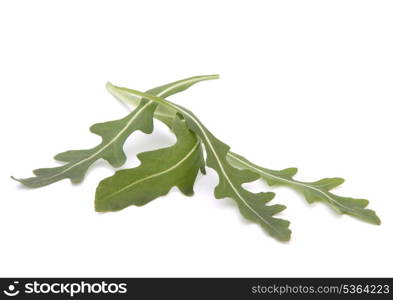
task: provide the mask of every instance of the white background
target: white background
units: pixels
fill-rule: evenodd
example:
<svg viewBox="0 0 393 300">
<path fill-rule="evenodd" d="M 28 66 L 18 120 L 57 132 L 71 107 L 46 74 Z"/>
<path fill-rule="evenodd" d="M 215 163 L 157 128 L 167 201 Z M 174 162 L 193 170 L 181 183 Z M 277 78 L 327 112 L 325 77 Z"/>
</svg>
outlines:
<svg viewBox="0 0 393 300">
<path fill-rule="evenodd" d="M 0 85 L 1 121 L 0 276 L 392 276 L 393 227 L 392 156 L 393 5 L 393 1 L 145 1 L 13 1 L 0 2 Z M 98 143 L 100 138 L 87 131 L 91 124 L 123 117 L 128 111 L 105 91 L 106 81 L 141 90 L 190 76 L 216 73 L 221 75 L 221 80 L 202 83 L 171 99 L 193 110 L 216 136 L 256 163 L 272 168 L 299 167 L 298 180 L 310 180 L 338 176 L 348 180 L 337 191 L 340 195 L 367 198 L 382 220 L 382 226 L 370 225 L 347 216 L 340 216 L 321 203 L 310 205 L 298 194 L 286 188 L 274 188 L 277 195 L 273 202 L 289 207 L 279 216 L 291 221 L 292 239 L 289 243 L 280 243 L 270 237 L 256 225 L 244 220 L 230 199 L 216 200 L 212 194 L 218 178 L 212 169 L 198 178 L 194 197 L 184 197 L 177 189 L 143 207 L 131 207 L 117 213 L 98 214 L 93 209 L 95 187 L 101 179 L 114 173 L 104 161 L 96 162 L 81 185 L 73 185 L 67 180 L 30 191 L 8 177 L 30 177 L 34 168 L 56 166 L 52 155 L 66 150 L 88 148 Z M 151 135 L 135 133 L 124 146 L 129 156 L 125 168 L 138 165 L 135 155 L 139 152 L 169 145 L 174 142 L 172 134 L 156 121 L 156 131 Z M 268 189 L 261 182 L 252 185 L 252 191 Z"/>
</svg>

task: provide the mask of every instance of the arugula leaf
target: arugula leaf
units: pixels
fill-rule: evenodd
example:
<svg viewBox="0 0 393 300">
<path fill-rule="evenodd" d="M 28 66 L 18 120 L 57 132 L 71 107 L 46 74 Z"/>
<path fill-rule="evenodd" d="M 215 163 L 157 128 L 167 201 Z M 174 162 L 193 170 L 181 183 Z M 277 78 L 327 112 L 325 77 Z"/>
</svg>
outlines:
<svg viewBox="0 0 393 300">
<path fill-rule="evenodd" d="M 229 153 L 227 157 L 231 164 L 242 169 L 247 169 L 259 174 L 261 178 L 265 180 L 270 186 L 277 185 L 287 185 L 297 190 L 304 195 L 306 200 L 310 203 L 316 202 L 318 201 L 326 203 L 339 213 L 350 215 L 364 221 L 374 224 L 379 225 L 381 222 L 374 210 L 365 209 L 369 202 L 364 199 L 357 199 L 346 197 L 342 197 L 329 192 L 334 188 L 340 185 L 345 181 L 341 178 L 326 178 L 313 182 L 304 182 L 293 179 L 293 177 L 297 172 L 297 168 L 289 168 L 282 170 L 272 170 L 255 165 L 240 155 L 233 153 Z"/>
<path fill-rule="evenodd" d="M 273 199 L 275 193 L 251 193 L 243 188 L 242 184 L 256 180 L 259 176 L 257 173 L 246 170 L 240 170 L 230 165 L 226 158 L 230 148 L 225 144 L 214 137 L 192 112 L 178 105 L 156 96 L 130 89 L 122 88 L 122 90 L 134 95 L 148 99 L 178 112 L 186 121 L 189 128 L 196 133 L 203 143 L 207 153 L 207 157 L 206 164 L 217 172 L 219 176 L 219 183 L 215 190 L 215 197 L 219 199 L 227 197 L 231 198 L 236 201 L 242 215 L 246 218 L 261 225 L 270 235 L 281 241 L 286 241 L 290 239 L 291 232 L 288 228 L 290 223 L 285 220 L 272 217 L 286 208 L 282 205 L 275 205 L 267 206 L 266 203 Z"/>
<path fill-rule="evenodd" d="M 216 75 L 204 75 L 191 77 L 170 83 L 150 89 L 146 93 L 160 97 L 166 98 L 176 93 L 182 92 L 198 82 L 208 80 L 218 79 L 220 75 L 214 74 Z M 137 106 L 143 97 L 136 95 L 131 94 L 126 90 L 128 89 L 115 86 L 114 87 L 109 81 L 106 85 L 107 90 L 116 98 L 121 101 L 132 105 Z M 176 110 L 159 104 L 154 113 L 154 117 L 162 122 L 171 128 L 173 120 L 176 114 Z"/>
<path fill-rule="evenodd" d="M 318 202 L 326 203 L 338 213 L 350 215 L 366 222 L 378 225 L 382 222 L 374 211 L 366 208 L 369 202 L 364 199 L 358 199 L 339 196 L 329 192 L 334 188 L 342 184 L 345 180 L 341 178 L 325 178 L 315 182 L 304 182 L 293 179 L 293 177 L 297 172 L 297 168 L 289 168 L 277 171 L 258 166 L 249 161 L 245 158 L 233 152 L 229 151 L 227 155 L 227 159 L 231 165 L 243 169 L 249 170 L 259 174 L 261 179 L 265 180 L 270 186 L 277 185 L 286 185 L 298 191 L 303 194 L 305 198 L 309 203 Z M 139 96 L 127 92 L 127 88 L 122 88 L 116 87 L 114 90 L 120 89 L 123 93 L 123 101 L 133 105 L 137 104 L 132 99 Z M 159 103 L 157 110 L 174 110 Z M 168 114 L 168 118 L 164 120 L 157 118 L 155 113 L 154 117 L 161 120 L 170 127 L 171 122 Z"/>
<path fill-rule="evenodd" d="M 219 75 L 216 74 L 212 75 L 206 75 L 194 76 L 159 86 L 151 89 L 146 92 L 150 94 L 165 98 L 177 93 L 181 92 L 187 89 L 196 83 L 203 81 L 217 79 L 219 78 Z M 149 100 L 139 96 L 128 93 L 126 89 L 121 89 L 123 88 L 113 86 L 109 81 L 106 85 L 107 90 L 117 99 L 123 102 L 136 106 L 140 103 L 141 99 L 148 101 Z M 159 120 L 165 124 L 171 129 L 173 125 L 173 121 L 176 115 L 176 111 L 171 108 L 159 105 L 154 112 L 154 117 Z M 201 162 L 200 169 L 203 174 L 206 174 L 205 165 L 205 161 L 204 158 Z M 198 138 L 194 135 L 194 143 L 198 143 Z"/>
<path fill-rule="evenodd" d="M 134 131 L 139 130 L 146 133 L 151 133 L 153 129 L 153 117 L 165 123 L 176 134 L 177 142 L 169 147 L 138 154 L 141 164 L 136 168 L 118 171 L 112 176 L 101 181 L 96 191 L 95 206 L 97 211 L 117 211 L 131 205 L 142 206 L 160 196 L 167 194 L 175 185 L 186 195 L 192 195 L 194 183 L 199 169 L 204 173 L 205 167 L 202 145 L 203 144 L 207 155 L 206 164 L 217 172 L 220 181 L 215 189 L 215 197 L 219 199 L 227 197 L 232 198 L 237 204 L 242 215 L 246 218 L 258 224 L 272 236 L 281 241 L 289 240 L 291 233 L 288 221 L 274 217 L 286 207 L 282 205 L 267 205 L 274 197 L 275 193 L 252 193 L 241 186 L 257 179 L 263 179 L 270 185 L 287 185 L 301 192 L 309 203 L 318 201 L 326 203 L 340 213 L 347 214 L 373 224 L 380 224 L 380 220 L 374 211 L 367 209 L 368 200 L 337 196 L 330 191 L 344 182 L 343 178 L 326 178 L 313 182 L 304 182 L 293 179 L 298 169 L 292 168 L 277 171 L 257 166 L 238 154 L 230 152 L 230 147 L 216 138 L 191 111 L 164 98 L 184 90 L 202 80 L 216 79 L 219 75 L 206 75 L 193 77 L 174 82 L 151 89 L 144 93 L 132 89 L 117 87 L 108 83 L 107 90 L 118 99 L 136 106 L 136 109 L 124 118 L 117 120 L 93 125 L 90 130 L 102 137 L 102 142 L 94 148 L 83 150 L 72 150 L 57 154 L 54 158 L 67 163 L 59 167 L 33 170 L 35 177 L 24 179 L 14 179 L 30 187 L 40 187 L 67 178 L 74 182 L 81 182 L 90 165 L 102 158 L 115 167 L 121 166 L 127 160 L 123 148 L 124 142 Z"/>
<path fill-rule="evenodd" d="M 96 161 L 101 158 L 105 160 L 114 167 L 119 167 L 127 160 L 123 150 L 124 143 L 129 135 L 134 131 L 139 130 L 145 133 L 151 133 L 153 130 L 153 115 L 156 104 L 150 102 L 142 101 L 137 108 L 124 118 L 118 120 L 95 124 L 90 127 L 90 131 L 102 137 L 102 142 L 94 148 L 83 150 L 71 150 L 57 154 L 54 158 L 59 161 L 67 162 L 67 164 L 58 167 L 37 169 L 32 172 L 37 176 L 31 178 L 21 179 L 12 178 L 29 187 L 35 188 L 47 185 L 63 179 L 69 178 L 74 184 L 82 181 L 89 167 Z"/>
<path fill-rule="evenodd" d="M 136 155 L 142 164 L 135 168 L 117 171 L 114 175 L 101 181 L 96 189 L 95 206 L 96 211 L 102 212 L 109 211 L 117 211 L 131 205 L 142 206 L 160 196 L 165 195 L 169 192 L 172 187 L 176 186 L 186 195 L 192 195 L 194 183 L 203 158 L 203 154 L 201 145 L 194 133 L 189 130 L 184 122 L 178 118 L 174 118 L 173 128 L 177 141 L 173 146 L 143 153 Z"/>
<path fill-rule="evenodd" d="M 125 141 L 130 134 L 136 130 L 140 130 L 145 133 L 151 133 L 153 129 L 152 117 L 157 105 L 150 101 L 139 97 L 135 97 L 132 102 L 138 106 L 134 111 L 124 118 L 119 120 L 96 124 L 91 127 L 90 131 L 99 135 L 102 137 L 102 142 L 94 148 L 83 150 L 72 150 L 57 154 L 54 158 L 60 161 L 67 162 L 67 164 L 58 167 L 37 169 L 32 172 L 37 176 L 29 178 L 19 179 L 12 176 L 10 177 L 31 188 L 41 187 L 68 178 L 75 184 L 82 181 L 89 167 L 96 161 L 101 158 L 105 159 L 114 167 L 119 167 L 124 164 L 126 157 L 123 151 L 123 146 Z M 174 82 L 150 90 L 147 92 L 167 97 L 179 92 L 183 91 L 199 81 L 214 79 L 219 77 L 216 75 L 209 75 L 205 76 L 197 76 Z M 123 99 L 123 93 L 120 91 L 112 91 L 109 86 L 108 89 L 117 99 Z M 163 122 L 169 112 L 164 109 L 161 113 Z M 201 170 L 204 174 L 204 161 L 201 164 Z M 130 101 L 130 95 L 126 99 Z M 174 115 L 172 113 L 171 124 Z M 196 144 L 198 141 L 194 138 Z M 166 120 L 169 120 L 167 116 Z"/>
</svg>

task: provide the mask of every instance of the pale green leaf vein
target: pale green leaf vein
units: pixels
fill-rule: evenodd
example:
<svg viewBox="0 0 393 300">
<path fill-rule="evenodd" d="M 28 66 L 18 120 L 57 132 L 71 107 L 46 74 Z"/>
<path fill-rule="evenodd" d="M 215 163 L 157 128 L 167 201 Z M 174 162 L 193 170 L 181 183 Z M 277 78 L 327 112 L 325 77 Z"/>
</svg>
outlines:
<svg viewBox="0 0 393 300">
<path fill-rule="evenodd" d="M 198 141 L 189 152 L 180 160 L 177 163 L 170 167 L 164 170 L 140 179 L 108 195 L 101 200 L 104 201 L 133 187 L 136 185 L 143 183 L 145 181 L 161 176 L 170 172 L 174 170 L 180 166 L 183 163 L 199 149 L 200 144 Z"/>
</svg>

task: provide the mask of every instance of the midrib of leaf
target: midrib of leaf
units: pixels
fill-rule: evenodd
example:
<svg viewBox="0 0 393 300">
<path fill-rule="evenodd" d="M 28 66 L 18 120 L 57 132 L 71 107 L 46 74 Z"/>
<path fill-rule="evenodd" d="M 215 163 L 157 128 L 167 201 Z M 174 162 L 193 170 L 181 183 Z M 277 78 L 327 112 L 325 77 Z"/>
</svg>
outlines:
<svg viewBox="0 0 393 300">
<path fill-rule="evenodd" d="M 120 138 L 124 132 L 126 132 L 128 128 L 132 125 L 134 121 L 148 106 L 152 104 L 151 100 L 149 103 L 147 103 L 139 109 L 131 119 L 127 122 L 126 126 L 121 130 L 119 132 L 116 136 L 97 151 L 88 157 L 84 159 L 83 159 L 58 173 L 55 175 L 47 177 L 46 179 L 51 179 L 55 178 L 76 167 L 92 159 L 98 155 L 106 149 Z"/>
<path fill-rule="evenodd" d="M 172 95 L 174 91 L 179 88 L 183 88 L 192 85 L 201 81 L 217 79 L 219 78 L 219 75 L 216 74 L 212 75 L 206 75 L 196 76 L 177 81 L 170 84 L 164 89 L 157 93 L 153 93 L 151 92 L 160 87 L 151 89 L 145 92 L 154 95 L 158 97 L 166 98 L 168 96 Z M 138 100 L 136 101 L 127 97 L 123 97 L 115 91 L 120 90 L 127 92 L 127 88 L 115 87 L 109 82 L 107 84 L 107 88 L 110 93 L 121 101 L 136 106 L 143 97 L 138 95 Z M 163 112 L 162 110 L 156 109 L 154 113 L 156 117 L 158 116 L 170 118 L 173 118 L 175 111 L 172 112 L 172 114 Z M 164 106 L 160 106 L 161 109 Z"/>
<path fill-rule="evenodd" d="M 135 90 L 127 88 L 120 88 L 134 95 L 138 95 L 142 97 L 163 105 L 172 109 L 178 112 L 184 116 L 186 116 L 194 122 L 202 133 L 207 145 L 212 152 L 214 157 L 218 164 L 222 173 L 232 189 L 242 202 L 259 220 L 270 228 L 279 236 L 282 234 L 273 225 L 262 216 L 253 208 L 251 207 L 238 190 L 228 175 L 219 156 L 217 154 L 208 136 L 205 131 L 204 127 L 199 120 L 179 106 L 171 102 L 154 95 L 152 95 Z"/>
<path fill-rule="evenodd" d="M 171 91 L 175 90 L 179 87 L 185 84 L 192 84 L 201 81 L 201 79 L 199 78 L 190 78 L 172 85 L 158 93 L 157 94 L 158 97 L 165 97 L 165 96 L 168 92 L 170 95 Z M 159 113 L 161 115 L 170 117 L 173 116 L 169 114 Z M 153 101 L 149 100 L 148 99 L 148 104 L 154 103 Z M 212 77 L 210 76 L 206 76 L 206 79 L 203 80 L 211 79 L 207 77 Z"/>
<path fill-rule="evenodd" d="M 125 191 L 134 186 L 144 182 L 145 181 L 165 174 L 168 173 L 177 168 L 193 154 L 197 151 L 200 145 L 200 141 L 197 141 L 191 150 L 178 162 L 169 168 L 165 170 L 151 175 L 136 181 L 131 184 L 126 186 L 121 189 L 120 189 L 114 193 L 108 195 L 104 198 L 101 200 L 103 201 Z"/>
<path fill-rule="evenodd" d="M 38 169 L 34 170 L 35 177 L 20 179 L 11 176 L 11 178 L 20 182 L 29 187 L 41 187 L 69 177 L 73 183 L 81 181 L 85 175 L 87 170 L 94 161 L 102 157 L 115 167 L 119 167 L 123 163 L 121 153 L 122 149 L 118 149 L 111 154 L 110 160 L 106 157 L 109 147 L 113 146 L 121 140 L 127 138 L 124 134 L 131 130 L 133 126 L 139 117 L 143 117 L 143 113 L 147 113 L 147 109 L 153 108 L 153 114 L 157 105 L 152 101 L 140 97 L 138 100 L 130 101 L 131 104 L 138 104 L 138 106 L 132 113 L 127 116 L 126 122 L 117 128 L 110 136 L 105 137 L 105 133 L 94 132 L 102 137 L 103 141 L 98 145 L 90 149 L 80 150 L 72 150 L 57 154 L 54 159 L 60 160 L 67 163 L 67 164 L 58 167 Z M 218 75 L 204 75 L 189 78 L 164 85 L 147 91 L 162 96 L 168 96 L 184 90 L 196 83 L 200 81 L 214 79 L 218 78 Z M 167 120 L 167 125 L 172 123 L 173 114 Z M 202 161 L 201 166 L 201 171 L 204 172 L 204 164 Z M 111 91 L 114 96 L 119 99 L 116 94 Z M 195 144 L 199 141 L 195 136 Z M 122 119 L 110 122 L 120 122 Z M 104 123 L 94 124 L 103 126 Z M 75 155 L 75 157 L 67 156 L 68 155 Z M 139 129 L 146 133 L 144 129 Z"/>
<path fill-rule="evenodd" d="M 210 140 L 205 131 L 203 126 L 202 125 L 199 120 L 198 120 L 178 106 L 168 102 L 168 105 L 179 111 L 184 115 L 186 115 L 196 124 L 197 124 L 200 130 L 203 134 L 205 139 L 207 142 L 210 149 L 214 155 L 217 162 L 225 178 L 230 185 L 232 190 L 233 190 L 246 207 L 250 209 L 259 219 L 271 228 L 276 232 L 278 233 L 275 227 L 269 222 L 250 206 L 240 193 L 233 183 L 231 179 L 229 178 L 220 158 L 217 154 L 214 147 L 212 145 Z"/>
<path fill-rule="evenodd" d="M 190 84 L 196 83 L 202 80 L 206 80 L 217 79 L 218 77 L 218 75 L 206 75 L 202 76 L 198 76 L 189 78 L 178 82 L 158 93 L 157 94 L 158 97 L 166 97 L 167 92 L 168 93 L 171 93 L 171 91 L 177 89 L 177 88 L 185 85 Z"/>
<path fill-rule="evenodd" d="M 316 200 L 309 200 L 309 198 L 305 195 L 306 191 L 313 192 L 317 195 L 321 195 L 318 198 L 329 205 L 339 213 L 346 213 L 352 216 L 374 224 L 380 224 L 380 220 L 374 211 L 365 208 L 368 204 L 361 204 L 362 199 L 358 199 L 342 197 L 332 194 L 329 190 L 332 188 L 325 188 L 319 184 L 316 186 L 312 183 L 298 181 L 288 176 L 280 176 L 279 171 L 270 170 L 253 164 L 243 157 L 233 152 L 229 151 L 227 154 L 227 160 L 232 164 L 234 163 L 241 166 L 242 168 L 250 170 L 257 173 L 261 176 L 261 179 L 268 180 L 269 178 L 283 184 L 290 186 L 304 194 L 309 202 Z M 170 122 L 165 121 L 163 122 L 170 127 Z M 159 108 L 164 106 L 164 104 L 160 102 Z M 119 88 L 125 91 L 127 91 L 127 88 Z M 175 103 L 176 108 L 171 109 L 179 109 Z M 136 103 L 128 102 L 134 105 Z M 339 199 L 335 199 L 336 196 Z"/>
<path fill-rule="evenodd" d="M 177 117 L 173 121 L 172 129 L 176 137 L 176 143 L 169 147 L 158 149 L 137 154 L 137 157 L 140 162 L 139 166 L 135 168 L 119 170 L 112 176 L 101 181 L 97 187 L 95 197 L 95 210 L 101 212 L 118 211 L 132 205 L 139 206 L 145 205 L 159 197 L 167 194 L 175 185 L 184 195 L 189 196 L 193 195 L 193 187 L 200 168 L 204 161 L 202 148 L 198 138 L 193 132 L 189 130 L 185 121 Z"/>
<path fill-rule="evenodd" d="M 229 152 L 227 158 L 233 165 L 253 171 L 260 174 L 261 178 L 268 182 L 269 185 L 280 183 L 290 186 L 304 194 L 308 202 L 314 202 L 316 199 L 312 197 L 312 193 L 307 196 L 307 190 L 311 190 L 322 196 L 317 198 L 317 200 L 326 202 L 328 204 L 337 212 L 347 214 L 367 222 L 378 225 L 381 223 L 379 218 L 374 211 L 366 208 L 368 201 L 364 199 L 358 199 L 338 196 L 328 191 L 344 181 L 340 178 L 325 178 L 324 180 L 340 179 L 342 182 L 329 187 L 329 183 L 327 180 L 324 186 L 317 182 L 303 182 L 293 179 L 294 174 L 290 174 L 290 178 L 287 178 L 288 174 L 282 176 L 275 174 L 283 171 L 270 170 L 256 165 L 248 161 L 248 160 L 241 156 L 232 152 Z M 269 178 L 274 180 L 277 182 L 269 182 Z"/>
<path fill-rule="evenodd" d="M 293 185 L 301 186 L 306 188 L 311 189 L 321 194 L 327 198 L 328 200 L 345 209 L 348 210 L 357 211 L 353 209 L 348 207 L 343 206 L 342 204 L 336 201 L 332 198 L 327 193 L 322 190 L 317 188 L 317 187 L 310 185 L 305 184 L 307 183 L 300 182 L 296 180 L 289 180 L 285 178 L 274 175 L 267 172 L 261 168 L 254 165 L 234 155 L 232 154 L 234 153 L 229 152 L 227 156 L 235 160 L 246 168 L 249 169 L 254 170 L 255 172 L 264 174 L 264 175 L 275 179 L 288 184 Z"/>
<path fill-rule="evenodd" d="M 216 74 L 211 75 L 204 75 L 196 76 L 184 79 L 150 89 L 145 92 L 160 97 L 165 98 L 181 91 L 183 91 L 194 84 L 203 81 L 218 79 L 220 75 Z M 134 96 L 130 99 L 130 95 L 125 88 L 114 86 L 109 82 L 106 85 L 107 90 L 116 98 L 121 101 L 135 106 L 139 104 L 141 99 L 145 99 L 147 102 L 151 102 L 151 100 L 139 96 L 131 95 Z M 175 115 L 177 111 L 164 106 L 160 106 L 155 109 L 153 116 L 165 124 L 172 130 L 172 122 Z M 205 174 L 204 160 L 201 165 L 201 172 Z M 199 145 L 199 139 L 195 136 L 195 143 Z M 162 112 L 164 107 L 169 113 Z M 123 93 L 119 93 L 119 91 L 127 93 L 127 98 Z M 163 87 L 166 87 L 161 90 L 159 90 Z M 137 98 L 139 100 L 134 100 Z"/>
<path fill-rule="evenodd" d="M 154 102 L 150 100 L 147 101 L 133 117 L 129 120 L 124 128 L 111 140 L 104 146 L 90 156 L 74 164 L 55 175 L 47 178 L 51 179 L 55 178 L 63 174 L 71 169 L 80 165 L 90 160 L 102 152 L 119 139 L 122 135 L 132 124 L 137 117 L 150 105 L 154 104 Z M 159 97 L 171 91 L 172 90 L 174 90 L 183 84 L 185 84 L 181 82 L 175 84 L 160 92 L 156 95 Z M 189 84 L 198 82 L 201 79 L 192 79 L 188 80 Z"/>
</svg>

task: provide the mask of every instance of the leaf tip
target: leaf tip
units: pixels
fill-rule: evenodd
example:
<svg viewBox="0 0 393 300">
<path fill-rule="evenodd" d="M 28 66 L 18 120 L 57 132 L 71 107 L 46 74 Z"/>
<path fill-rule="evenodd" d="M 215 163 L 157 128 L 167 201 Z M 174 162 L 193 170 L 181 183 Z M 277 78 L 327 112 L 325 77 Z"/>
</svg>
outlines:
<svg viewBox="0 0 393 300">
<path fill-rule="evenodd" d="M 340 177 L 336 177 L 332 178 L 328 178 L 327 181 L 330 181 L 328 185 L 325 187 L 329 190 L 331 190 L 341 185 L 345 182 L 345 179 Z M 368 201 L 367 202 L 368 204 Z"/>
<path fill-rule="evenodd" d="M 94 210 L 97 212 L 106 212 L 106 210 L 101 206 L 100 202 L 97 201 L 97 198 L 96 201 L 94 203 Z"/>
<path fill-rule="evenodd" d="M 275 199 L 273 198 L 277 195 L 273 192 L 264 192 L 265 197 L 270 200 Z"/>
<path fill-rule="evenodd" d="M 29 185 L 27 180 L 25 179 L 19 178 L 13 177 L 15 176 L 10 176 L 10 178 L 26 186 L 32 187 L 33 186 Z"/>
<path fill-rule="evenodd" d="M 94 210 L 97 212 L 107 212 L 111 210 L 109 208 L 105 201 L 102 201 L 102 198 L 100 194 L 100 190 L 102 187 L 100 182 L 96 190 L 95 198 L 94 203 Z"/>
<path fill-rule="evenodd" d="M 206 175 L 207 174 L 206 169 L 204 165 L 201 165 L 200 170 L 200 172 L 204 175 Z"/>
<path fill-rule="evenodd" d="M 83 180 L 84 177 L 83 176 L 80 176 L 76 177 L 71 177 L 70 180 L 72 184 L 80 184 Z"/>
<path fill-rule="evenodd" d="M 105 86 L 108 91 L 112 91 L 115 87 L 112 83 L 108 81 Z"/>
<path fill-rule="evenodd" d="M 296 175 L 298 171 L 298 168 L 294 167 L 290 167 L 292 168 L 287 168 L 282 170 L 281 172 L 287 175 L 292 177 Z"/>
<path fill-rule="evenodd" d="M 209 79 L 220 79 L 220 75 L 218 74 L 213 74 L 211 75 L 210 75 L 205 76 Z"/>
<path fill-rule="evenodd" d="M 194 195 L 194 191 L 192 187 L 190 188 L 186 188 L 178 186 L 177 186 L 182 193 L 186 196 L 190 196 L 190 197 Z"/>
<path fill-rule="evenodd" d="M 292 231 L 288 228 L 290 224 L 290 222 L 289 221 L 280 219 L 281 222 L 282 220 L 282 224 L 286 227 L 284 230 L 280 230 L 279 232 L 274 232 L 273 235 L 278 241 L 283 242 L 289 242 L 291 238 Z"/>
<path fill-rule="evenodd" d="M 39 187 L 37 186 L 32 183 L 31 182 L 31 178 L 25 179 L 17 178 L 13 176 L 10 176 L 11 179 L 16 181 L 22 184 L 27 187 L 32 188 L 34 188 Z"/>
<path fill-rule="evenodd" d="M 368 210 L 369 212 L 369 219 L 368 217 L 366 221 L 367 221 L 372 224 L 377 225 L 381 225 L 381 221 L 379 217 L 377 216 L 376 212 L 372 210 Z"/>
</svg>

